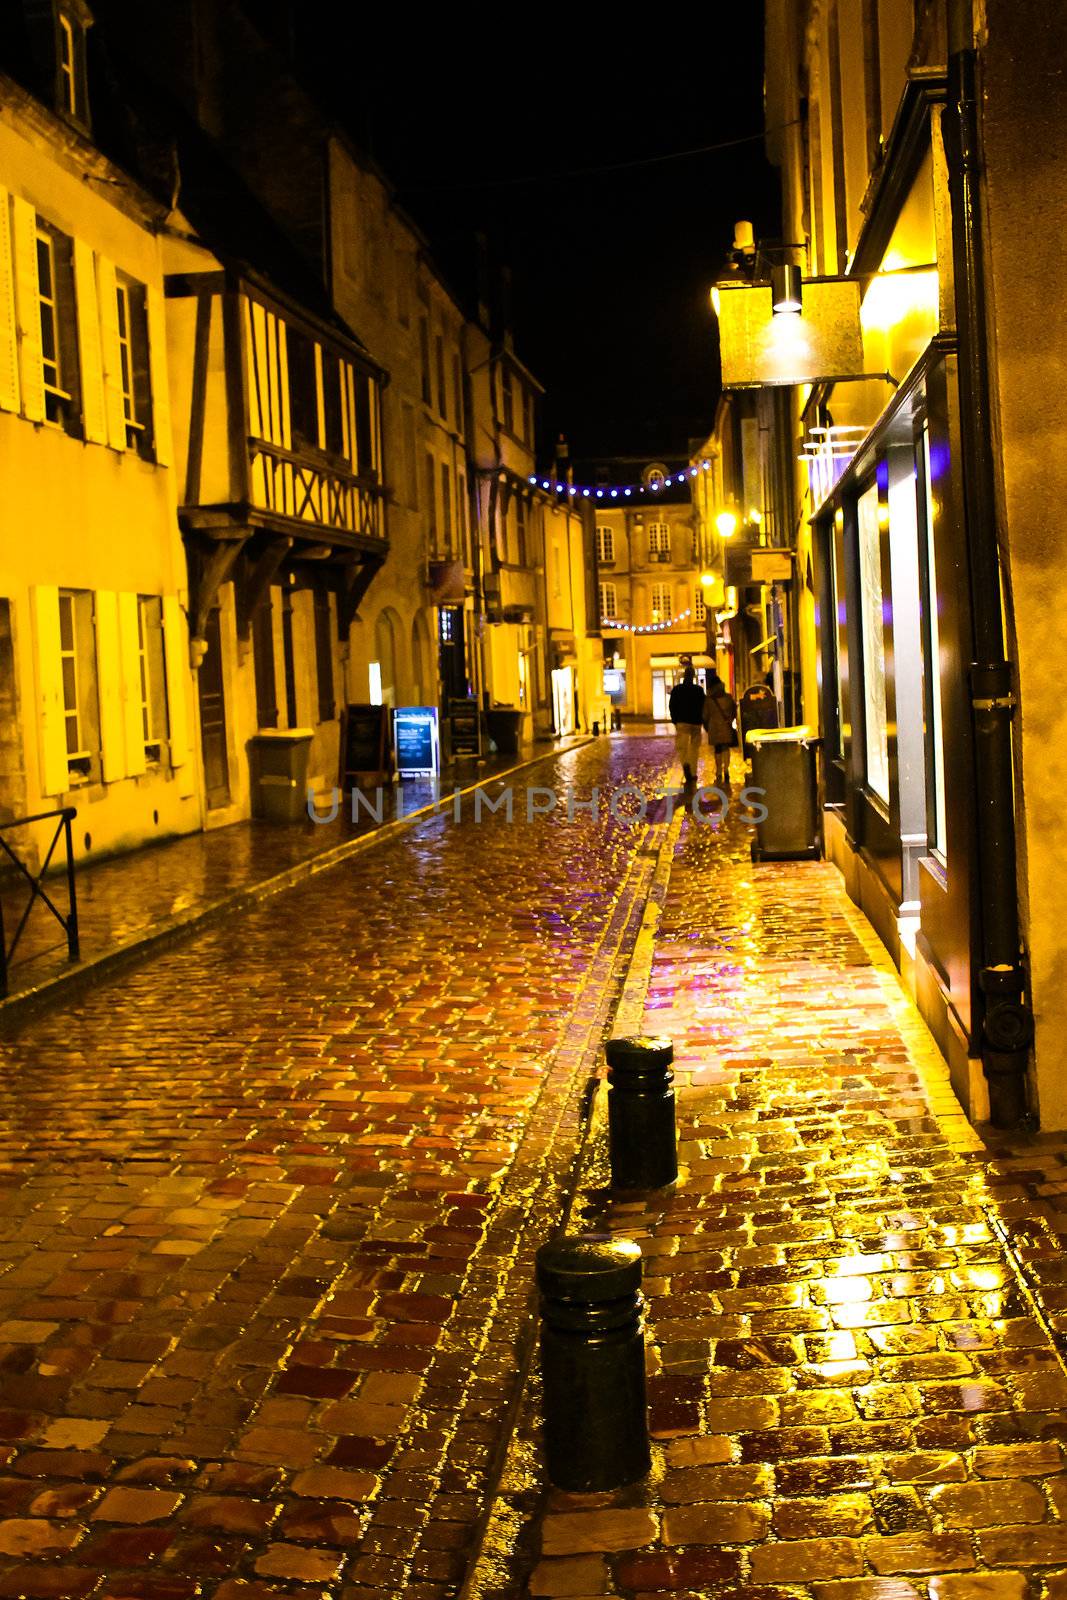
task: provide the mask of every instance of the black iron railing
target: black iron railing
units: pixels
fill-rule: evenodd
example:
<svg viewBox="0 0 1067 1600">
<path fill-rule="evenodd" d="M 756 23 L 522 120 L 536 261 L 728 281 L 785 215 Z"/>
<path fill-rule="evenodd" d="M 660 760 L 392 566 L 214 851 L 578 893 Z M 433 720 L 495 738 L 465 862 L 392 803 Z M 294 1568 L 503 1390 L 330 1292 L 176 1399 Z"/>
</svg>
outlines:
<svg viewBox="0 0 1067 1600">
<path fill-rule="evenodd" d="M 0 824 L 0 849 L 30 886 L 30 895 L 9 945 L 4 928 L 2 900 L 0 898 L 0 998 L 7 996 L 9 966 L 35 903 L 39 898 L 66 931 L 69 956 L 73 962 L 80 957 L 75 878 L 71 825 L 77 808 L 66 807 Z M 53 837 L 40 868 L 36 874 L 32 873 L 15 853 L 3 835 L 10 830 L 54 818 L 58 819 Z M 50 865 L 61 833 L 65 839 L 69 909 L 66 916 L 61 912 L 44 888 L 42 881 Z"/>
</svg>

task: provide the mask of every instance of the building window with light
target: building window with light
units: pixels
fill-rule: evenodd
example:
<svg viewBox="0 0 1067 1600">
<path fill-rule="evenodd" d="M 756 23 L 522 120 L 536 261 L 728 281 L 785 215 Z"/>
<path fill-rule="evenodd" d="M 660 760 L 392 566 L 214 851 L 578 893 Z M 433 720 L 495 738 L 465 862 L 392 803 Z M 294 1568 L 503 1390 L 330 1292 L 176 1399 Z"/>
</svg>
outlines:
<svg viewBox="0 0 1067 1600">
<path fill-rule="evenodd" d="M 614 550 L 614 531 L 609 525 L 598 525 L 596 529 L 596 553 L 598 564 L 613 564 L 615 559 Z"/>
<path fill-rule="evenodd" d="M 653 584 L 651 590 L 650 623 L 657 624 L 671 621 L 672 611 L 671 585 Z"/>
<path fill-rule="evenodd" d="M 649 557 L 654 560 L 658 559 L 669 560 L 670 556 L 670 525 L 664 521 L 656 521 L 648 524 Z"/>
<path fill-rule="evenodd" d="M 613 583 L 602 583 L 598 586 L 599 598 L 599 609 L 602 622 L 611 621 L 617 619 L 617 586 Z"/>
<path fill-rule="evenodd" d="M 76 313 L 72 257 L 72 241 L 66 236 L 39 222 L 36 237 L 37 283 L 41 346 L 41 360 L 46 420 L 73 434 L 81 433 Z"/>
<path fill-rule="evenodd" d="M 90 782 L 100 777 L 100 730 L 95 637 L 92 594 L 88 591 L 61 590 L 58 597 L 59 609 L 60 663 L 69 780 L 72 785 Z"/>
</svg>

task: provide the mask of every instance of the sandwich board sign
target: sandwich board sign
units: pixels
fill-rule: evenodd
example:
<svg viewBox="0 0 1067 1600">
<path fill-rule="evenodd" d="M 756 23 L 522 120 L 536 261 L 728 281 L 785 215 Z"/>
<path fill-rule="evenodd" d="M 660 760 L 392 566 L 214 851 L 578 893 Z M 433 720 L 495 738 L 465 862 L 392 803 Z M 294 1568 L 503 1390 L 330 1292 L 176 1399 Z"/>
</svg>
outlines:
<svg viewBox="0 0 1067 1600">
<path fill-rule="evenodd" d="M 396 708 L 393 712 L 394 745 L 397 771 L 400 777 L 415 776 L 434 776 L 440 771 L 440 749 L 437 707 L 414 706 Z"/>
</svg>

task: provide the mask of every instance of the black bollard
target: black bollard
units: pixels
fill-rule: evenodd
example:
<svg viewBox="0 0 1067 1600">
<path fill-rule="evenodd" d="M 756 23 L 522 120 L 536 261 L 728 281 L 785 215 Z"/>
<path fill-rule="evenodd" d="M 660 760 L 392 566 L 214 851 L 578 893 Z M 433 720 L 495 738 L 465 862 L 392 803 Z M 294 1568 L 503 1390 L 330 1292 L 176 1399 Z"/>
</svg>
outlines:
<svg viewBox="0 0 1067 1600">
<path fill-rule="evenodd" d="M 610 1088 L 608 1099 L 609 1147 L 612 1187 L 619 1189 L 656 1189 L 673 1183 L 678 1176 L 672 1063 L 674 1047 L 668 1038 L 660 1036 L 631 1036 L 608 1041 L 605 1048 Z"/>
<path fill-rule="evenodd" d="M 547 1477 L 554 1486 L 569 1491 L 606 1491 L 637 1481 L 649 1471 L 650 1459 L 646 1407 L 640 1249 L 633 1241 L 601 1235 L 586 1235 L 547 1243 L 537 1251 L 537 1281 L 540 1292 L 544 1428 Z"/>
</svg>

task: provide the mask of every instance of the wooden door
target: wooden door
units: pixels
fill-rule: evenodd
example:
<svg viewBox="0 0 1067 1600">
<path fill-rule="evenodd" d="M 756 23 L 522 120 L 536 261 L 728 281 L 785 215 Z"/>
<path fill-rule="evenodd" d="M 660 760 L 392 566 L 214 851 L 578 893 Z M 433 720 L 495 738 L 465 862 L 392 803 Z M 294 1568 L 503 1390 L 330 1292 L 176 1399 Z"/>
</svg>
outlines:
<svg viewBox="0 0 1067 1600">
<path fill-rule="evenodd" d="M 206 627 L 207 650 L 198 672 L 198 685 L 202 748 L 207 806 L 212 810 L 230 803 L 224 692 L 219 613 L 217 609 L 210 613 Z"/>
</svg>

